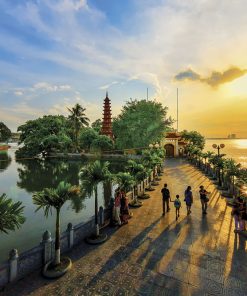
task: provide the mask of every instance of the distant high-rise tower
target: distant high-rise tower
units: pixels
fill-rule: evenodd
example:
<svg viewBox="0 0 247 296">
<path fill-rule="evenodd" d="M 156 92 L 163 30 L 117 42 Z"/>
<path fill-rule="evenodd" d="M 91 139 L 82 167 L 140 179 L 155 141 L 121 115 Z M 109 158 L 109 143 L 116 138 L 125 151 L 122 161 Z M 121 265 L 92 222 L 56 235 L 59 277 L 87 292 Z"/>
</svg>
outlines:
<svg viewBox="0 0 247 296">
<path fill-rule="evenodd" d="M 103 135 L 105 135 L 113 139 L 112 125 L 111 110 L 111 103 L 109 98 L 108 97 L 108 92 L 106 92 L 106 98 L 104 99 L 103 114 L 103 119 L 101 133 Z"/>
</svg>

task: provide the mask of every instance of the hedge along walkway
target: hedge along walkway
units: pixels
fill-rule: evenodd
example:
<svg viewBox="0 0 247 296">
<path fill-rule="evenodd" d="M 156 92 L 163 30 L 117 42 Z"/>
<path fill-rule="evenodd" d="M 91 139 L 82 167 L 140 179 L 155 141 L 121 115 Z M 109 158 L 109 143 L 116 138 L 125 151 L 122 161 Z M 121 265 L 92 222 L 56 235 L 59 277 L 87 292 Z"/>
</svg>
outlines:
<svg viewBox="0 0 247 296">
<path fill-rule="evenodd" d="M 231 210 L 212 183 L 199 171 L 182 160 L 170 159 L 165 162 L 166 168 L 160 184 L 152 194 L 150 200 L 145 200 L 142 208 L 132 210 L 134 215 L 129 224 L 117 229 L 108 229 L 110 236 L 109 240 L 104 244 L 99 246 L 90 246 L 83 243 L 74 249 L 69 255 L 74 262 L 72 270 L 63 277 L 54 281 L 43 279 L 37 272 L 7 288 L 3 295 L 128 295 L 246 295 L 247 287 L 246 279 L 247 273 L 247 267 L 246 240 L 233 232 L 234 225 L 230 214 Z M 162 212 L 162 201 L 160 192 L 164 182 L 168 183 L 173 198 L 178 193 L 183 201 L 183 193 L 187 185 L 191 185 L 194 195 L 194 202 L 191 216 L 186 217 L 186 208 L 183 202 L 180 218 L 176 223 L 174 207 L 171 203 L 171 210 L 165 217 L 161 216 Z M 198 189 L 202 183 L 211 194 L 207 216 L 202 217 Z"/>
</svg>

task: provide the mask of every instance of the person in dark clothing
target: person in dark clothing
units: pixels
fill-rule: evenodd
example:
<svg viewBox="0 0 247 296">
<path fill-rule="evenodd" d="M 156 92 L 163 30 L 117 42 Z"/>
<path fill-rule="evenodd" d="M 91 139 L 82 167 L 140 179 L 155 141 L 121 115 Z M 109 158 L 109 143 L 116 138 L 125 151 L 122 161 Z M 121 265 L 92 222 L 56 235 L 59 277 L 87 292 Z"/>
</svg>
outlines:
<svg viewBox="0 0 247 296">
<path fill-rule="evenodd" d="M 209 192 L 208 192 L 205 190 L 203 185 L 200 186 L 200 192 L 199 190 L 200 197 L 202 208 L 202 212 L 203 214 L 207 214 L 207 204 L 209 200 L 209 199 L 207 195 L 211 193 Z"/>
<path fill-rule="evenodd" d="M 191 189 L 191 185 L 190 187 L 189 185 L 185 191 L 184 195 L 185 195 L 184 201 L 186 202 L 187 211 L 187 215 L 189 215 L 191 212 L 191 208 L 193 201 L 193 197 Z"/>
<path fill-rule="evenodd" d="M 165 215 L 165 205 L 168 213 L 170 210 L 169 203 L 170 197 L 170 193 L 168 187 L 167 189 L 167 184 L 164 184 L 164 186 L 161 191 L 162 195 L 163 203 L 163 215 Z"/>
</svg>

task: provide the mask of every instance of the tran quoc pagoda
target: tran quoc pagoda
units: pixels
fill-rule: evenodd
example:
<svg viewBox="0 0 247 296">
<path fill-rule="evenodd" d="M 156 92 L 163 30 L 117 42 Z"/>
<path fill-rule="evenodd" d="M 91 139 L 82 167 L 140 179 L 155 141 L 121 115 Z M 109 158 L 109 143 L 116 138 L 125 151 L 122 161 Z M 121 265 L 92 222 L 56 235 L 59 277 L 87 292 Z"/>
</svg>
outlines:
<svg viewBox="0 0 247 296">
<path fill-rule="evenodd" d="M 113 140 L 114 138 L 112 130 L 112 125 L 111 108 L 111 104 L 110 100 L 108 96 L 108 92 L 106 92 L 106 96 L 104 100 L 103 113 L 103 115 L 102 128 L 100 133 L 107 136 Z"/>
</svg>

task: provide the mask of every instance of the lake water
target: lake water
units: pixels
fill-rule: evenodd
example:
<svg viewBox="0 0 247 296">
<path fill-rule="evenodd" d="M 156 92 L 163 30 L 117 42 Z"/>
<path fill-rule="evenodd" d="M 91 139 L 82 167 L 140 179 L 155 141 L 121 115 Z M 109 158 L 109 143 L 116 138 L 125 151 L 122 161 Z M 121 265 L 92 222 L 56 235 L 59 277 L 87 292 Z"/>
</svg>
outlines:
<svg viewBox="0 0 247 296">
<path fill-rule="evenodd" d="M 227 158 L 233 158 L 237 163 L 241 163 L 242 167 L 247 167 L 247 139 L 212 139 L 214 140 L 209 139 L 211 140 L 206 140 L 204 151 L 213 151 L 217 153 L 217 149 L 212 148 L 212 145 L 215 144 L 219 145 L 221 144 L 225 144 L 224 148 L 220 150 L 220 153 L 225 154 Z"/>
<path fill-rule="evenodd" d="M 0 153 L 0 194 L 5 193 L 15 201 L 22 201 L 24 207 L 24 214 L 26 218 L 26 222 L 17 230 L 8 234 L 0 234 L 0 262 L 7 259 L 10 250 L 14 248 L 18 249 L 19 253 L 29 249 L 39 244 L 41 240 L 43 232 L 48 229 L 54 236 L 55 222 L 55 212 L 47 220 L 42 209 L 35 213 L 36 207 L 32 201 L 32 195 L 35 191 L 39 191 L 46 187 L 56 187 L 60 181 L 64 180 L 74 185 L 79 185 L 79 180 L 78 175 L 80 168 L 86 164 L 86 161 L 63 161 L 51 160 L 44 162 L 36 160 L 27 160 L 19 162 L 15 162 L 14 149 L 9 149 L 8 154 L 4 153 Z M 87 222 L 94 214 L 94 197 L 87 198 L 81 202 L 77 200 L 73 202 L 67 202 L 63 207 L 61 213 L 61 230 L 65 231 L 69 222 L 75 225 L 83 222 Z M 106 185 L 100 184 L 98 189 L 99 195 L 99 206 L 107 206 L 112 192 L 112 188 L 110 184 Z M 119 162 L 110 164 L 111 171 L 115 172 L 123 170 L 123 163 Z M 78 213 L 74 210 L 77 209 Z"/>
</svg>

